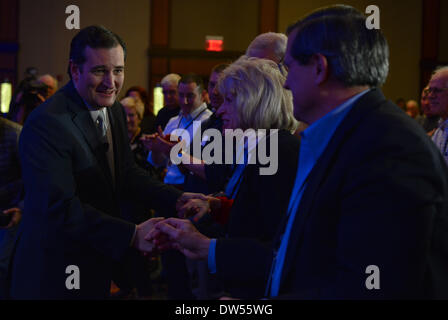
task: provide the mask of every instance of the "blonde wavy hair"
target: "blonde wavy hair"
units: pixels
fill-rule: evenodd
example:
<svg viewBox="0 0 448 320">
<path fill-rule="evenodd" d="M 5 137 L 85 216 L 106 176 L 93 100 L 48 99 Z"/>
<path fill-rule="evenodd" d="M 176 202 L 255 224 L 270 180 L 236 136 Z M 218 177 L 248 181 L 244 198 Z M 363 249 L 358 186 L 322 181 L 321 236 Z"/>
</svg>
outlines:
<svg viewBox="0 0 448 320">
<path fill-rule="evenodd" d="M 140 120 L 144 119 L 143 118 L 144 112 L 144 106 L 143 102 L 139 99 L 134 97 L 125 97 L 119 102 L 124 106 L 130 108 L 134 108 Z"/>
<path fill-rule="evenodd" d="M 226 68 L 220 76 L 217 87 L 220 93 L 225 97 L 229 94 L 234 97 L 235 105 L 238 115 L 238 123 L 240 128 L 244 130 L 251 128 L 254 129 L 282 129 L 287 130 L 293 133 L 299 125 L 293 115 L 293 105 L 291 93 L 283 87 L 286 78 L 279 70 L 277 64 L 270 60 L 254 58 L 250 58 L 243 56 Z"/>
</svg>

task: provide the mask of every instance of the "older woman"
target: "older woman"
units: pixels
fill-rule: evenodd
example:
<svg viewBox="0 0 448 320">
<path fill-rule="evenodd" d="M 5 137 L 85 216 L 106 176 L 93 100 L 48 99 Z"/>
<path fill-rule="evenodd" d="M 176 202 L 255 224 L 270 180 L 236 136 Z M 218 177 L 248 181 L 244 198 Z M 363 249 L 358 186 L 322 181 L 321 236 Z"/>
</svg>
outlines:
<svg viewBox="0 0 448 320">
<path fill-rule="evenodd" d="M 126 114 L 127 126 L 129 141 L 132 153 L 133 152 L 136 163 L 142 168 L 148 171 L 156 178 L 160 178 L 161 172 L 160 172 L 152 166 L 146 160 L 148 153 L 140 139 L 143 133 L 140 126 L 143 118 L 144 110 L 144 106 L 141 100 L 137 98 L 133 97 L 126 97 L 120 101 L 124 108 Z"/>
<path fill-rule="evenodd" d="M 223 120 L 224 129 L 267 129 L 267 135 L 255 143 L 257 148 L 263 143 L 269 148 L 268 152 L 275 153 L 277 147 L 277 171 L 271 175 L 261 175 L 260 170 L 263 166 L 258 160 L 255 164 L 245 163 L 234 165 L 232 177 L 227 185 L 226 191 L 227 199 L 233 199 L 233 205 L 229 206 L 226 198 L 219 199 L 191 194 L 183 198 L 196 198 L 180 205 L 181 212 L 197 208 L 200 212 L 211 211 L 212 216 L 223 206 L 231 207 L 227 227 L 227 236 L 211 240 L 197 231 L 188 220 L 168 219 L 158 225 L 151 235 L 162 248 L 167 244 L 158 241 L 163 232 L 171 238 L 170 246 L 177 248 L 189 258 L 198 259 L 207 259 L 210 272 L 216 272 L 218 277 L 232 295 L 239 298 L 256 298 L 262 296 L 269 265 L 269 261 L 262 261 L 256 269 L 238 264 L 239 256 L 250 254 L 251 243 L 256 242 L 269 247 L 279 224 L 286 211 L 298 161 L 299 140 L 290 133 L 295 131 L 297 123 L 294 119 L 291 94 L 282 87 L 285 79 L 274 62 L 262 59 L 244 58 L 234 63 L 223 72 L 217 87 L 224 98 L 224 103 L 218 111 Z M 251 153 L 250 144 L 244 144 L 244 151 Z M 206 251 L 198 247 L 204 244 L 209 244 Z"/>
<path fill-rule="evenodd" d="M 156 117 L 155 117 L 152 104 L 149 101 L 148 94 L 145 89 L 139 86 L 131 86 L 126 92 L 125 97 L 133 97 L 140 100 L 143 104 L 144 108 L 143 114 L 141 118 L 141 122 L 140 126 L 143 133 L 148 134 L 154 133 L 156 131 L 155 122 Z"/>
</svg>

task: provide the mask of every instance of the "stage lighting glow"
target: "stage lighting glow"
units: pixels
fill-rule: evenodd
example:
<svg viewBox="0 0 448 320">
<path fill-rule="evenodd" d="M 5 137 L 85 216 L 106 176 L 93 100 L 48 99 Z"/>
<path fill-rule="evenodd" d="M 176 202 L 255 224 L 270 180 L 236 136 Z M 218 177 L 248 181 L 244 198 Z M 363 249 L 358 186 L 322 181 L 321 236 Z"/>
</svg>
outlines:
<svg viewBox="0 0 448 320">
<path fill-rule="evenodd" d="M 12 95 L 12 87 L 11 83 L 4 81 L 6 82 L 1 83 L 0 94 L 0 109 L 2 113 L 8 113 Z"/>
</svg>

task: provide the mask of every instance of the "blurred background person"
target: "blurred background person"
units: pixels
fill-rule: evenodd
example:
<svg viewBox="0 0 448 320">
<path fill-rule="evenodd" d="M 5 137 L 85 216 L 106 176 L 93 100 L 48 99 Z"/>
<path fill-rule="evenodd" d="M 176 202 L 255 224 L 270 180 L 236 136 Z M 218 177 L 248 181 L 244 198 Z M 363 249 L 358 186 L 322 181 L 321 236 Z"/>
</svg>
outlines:
<svg viewBox="0 0 448 320">
<path fill-rule="evenodd" d="M 409 116 L 415 120 L 420 124 L 424 123 L 423 122 L 423 118 L 421 114 L 420 113 L 420 109 L 417 101 L 411 99 L 406 102 L 406 112 Z"/>
<path fill-rule="evenodd" d="M 156 118 L 153 112 L 153 106 L 149 101 L 148 94 L 145 89 L 139 86 L 131 86 L 126 92 L 125 97 L 133 97 L 139 99 L 143 103 L 144 107 L 144 113 L 141 122 L 140 126 L 143 133 L 150 134 L 156 132 L 155 121 Z"/>
<path fill-rule="evenodd" d="M 437 129 L 440 118 L 437 114 L 434 113 L 429 102 L 428 95 L 428 87 L 426 87 L 422 90 L 421 99 L 421 106 L 423 114 L 424 115 L 422 125 L 424 129 L 430 137 L 434 134 L 435 130 Z"/>
<path fill-rule="evenodd" d="M 161 127 L 162 131 L 165 129 L 166 125 L 171 118 L 176 116 L 179 114 L 180 110 L 178 94 L 178 84 L 181 77 L 180 75 L 173 73 L 167 75 L 163 78 L 161 82 L 162 90 L 164 98 L 164 106 L 158 113 L 155 120 L 155 127 L 157 131 L 159 126 Z"/>
<path fill-rule="evenodd" d="M 13 121 L 23 125 L 31 111 L 43 102 L 49 97 L 49 90 L 46 84 L 37 80 L 37 69 L 33 67 L 28 67 L 24 75 L 24 79 L 19 83 L 11 100 L 10 107 L 7 118 Z"/>
<path fill-rule="evenodd" d="M 21 176 L 21 170 L 18 152 L 18 142 L 22 126 L 9 120 L 0 117 L 0 300 L 4 300 L 8 298 L 7 277 L 16 233 L 21 216 L 21 210 L 23 207 L 23 184 Z"/>
<path fill-rule="evenodd" d="M 431 113 L 440 117 L 438 126 L 432 137 L 432 139 L 440 150 L 446 162 L 448 163 L 448 65 L 436 68 L 429 82 L 427 91 L 428 95 L 429 107 Z"/>
<path fill-rule="evenodd" d="M 133 97 L 127 97 L 119 101 L 123 106 L 126 116 L 128 134 L 130 146 L 136 162 L 140 167 L 146 170 L 155 178 L 161 180 L 161 170 L 158 170 L 151 165 L 151 164 L 147 162 L 148 151 L 141 140 L 143 133 L 141 125 L 143 119 L 144 111 L 144 106 L 141 100 L 137 98 Z"/>
<path fill-rule="evenodd" d="M 287 41 L 287 36 L 282 33 L 267 32 L 259 35 L 251 42 L 246 51 L 246 55 L 249 57 L 262 58 L 271 60 L 278 64 L 282 63 L 286 51 Z"/>
<path fill-rule="evenodd" d="M 22 125 L 24 124 L 27 119 L 29 115 L 34 109 L 45 101 L 48 97 L 48 86 L 41 82 L 36 80 L 32 80 L 25 83 L 22 88 L 18 100 L 16 100 L 16 112 L 12 119 L 14 121 Z"/>
<path fill-rule="evenodd" d="M 288 38 L 285 34 L 281 33 L 268 32 L 259 35 L 251 42 L 246 51 L 246 57 L 252 57 L 266 59 L 270 60 L 276 63 L 281 72 L 286 76 L 287 74 L 287 70 L 283 63 L 286 51 Z M 306 124 L 300 121 L 295 134 L 298 138 L 300 133 L 307 128 Z"/>
<path fill-rule="evenodd" d="M 404 98 L 398 98 L 395 103 L 396 103 L 396 105 L 400 107 L 402 110 L 406 112 L 406 102 Z"/>
</svg>

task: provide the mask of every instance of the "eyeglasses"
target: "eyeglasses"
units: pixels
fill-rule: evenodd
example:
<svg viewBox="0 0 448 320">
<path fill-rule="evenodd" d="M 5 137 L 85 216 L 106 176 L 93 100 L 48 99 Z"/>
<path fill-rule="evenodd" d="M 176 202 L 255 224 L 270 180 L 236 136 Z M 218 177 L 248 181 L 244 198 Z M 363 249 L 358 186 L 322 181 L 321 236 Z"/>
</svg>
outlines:
<svg viewBox="0 0 448 320">
<path fill-rule="evenodd" d="M 443 88 L 431 87 L 429 88 L 428 88 L 424 90 L 423 89 L 423 94 L 426 95 L 428 95 L 432 93 L 435 95 L 437 95 L 447 90 L 448 88 Z"/>
</svg>

